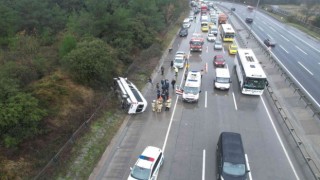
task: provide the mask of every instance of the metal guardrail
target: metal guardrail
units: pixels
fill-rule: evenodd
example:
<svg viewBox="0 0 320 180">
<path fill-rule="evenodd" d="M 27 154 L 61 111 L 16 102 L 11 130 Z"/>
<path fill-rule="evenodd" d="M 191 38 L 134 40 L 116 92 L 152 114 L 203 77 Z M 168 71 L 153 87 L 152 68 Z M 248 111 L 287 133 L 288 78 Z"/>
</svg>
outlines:
<svg viewBox="0 0 320 180">
<path fill-rule="evenodd" d="M 316 114 L 320 118 L 320 111 L 319 113 L 320 106 L 298 81 L 294 77 L 288 70 L 280 61 L 264 44 L 258 37 L 255 33 L 250 30 L 248 25 L 236 14 L 232 13 L 234 17 L 236 17 L 238 21 L 240 21 L 249 33 L 249 38 L 252 35 L 253 38 L 268 57 L 270 61 L 272 61 L 275 67 L 278 67 L 278 71 L 282 70 L 280 75 L 285 77 L 285 82 L 289 82 L 289 87 L 294 87 L 294 93 L 298 93 L 300 97 L 300 101 L 302 98 L 306 104 L 305 108 L 309 107 L 313 112 L 313 118 Z M 282 118 L 282 122 L 286 125 L 286 127 L 290 133 L 292 138 L 297 146 L 304 159 L 316 180 L 320 180 L 320 170 L 315 161 L 311 157 L 306 147 L 301 139 L 295 130 L 295 129 L 287 115 L 278 100 L 270 86 L 267 86 L 267 90 L 277 109 L 279 113 Z M 240 36 L 236 36 L 238 42 L 241 42 L 242 46 L 247 47 L 246 41 Z"/>
</svg>

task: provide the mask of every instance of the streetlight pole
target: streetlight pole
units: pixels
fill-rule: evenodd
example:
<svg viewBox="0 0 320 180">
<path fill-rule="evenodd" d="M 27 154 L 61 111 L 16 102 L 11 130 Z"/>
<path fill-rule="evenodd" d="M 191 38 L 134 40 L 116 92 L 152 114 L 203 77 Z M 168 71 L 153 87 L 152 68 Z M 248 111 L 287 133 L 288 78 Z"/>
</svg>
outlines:
<svg viewBox="0 0 320 180">
<path fill-rule="evenodd" d="M 257 11 L 259 6 L 260 0 L 258 0 L 255 10 L 253 15 L 253 19 L 252 17 L 253 22 L 254 22 L 256 14 L 256 10 Z M 250 38 L 252 31 L 252 25 L 253 23 L 250 24 L 249 34 L 247 38 L 248 40 Z"/>
</svg>

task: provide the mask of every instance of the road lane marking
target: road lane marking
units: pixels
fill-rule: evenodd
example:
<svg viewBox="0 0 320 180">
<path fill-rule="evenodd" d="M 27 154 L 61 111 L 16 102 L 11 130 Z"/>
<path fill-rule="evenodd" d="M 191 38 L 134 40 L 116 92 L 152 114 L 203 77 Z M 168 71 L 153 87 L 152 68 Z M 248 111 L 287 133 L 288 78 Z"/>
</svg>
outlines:
<svg viewBox="0 0 320 180">
<path fill-rule="evenodd" d="M 248 158 L 247 154 L 245 154 L 246 163 L 249 173 L 248 171 L 249 176 L 249 180 L 253 180 L 252 179 L 251 171 Z"/>
<path fill-rule="evenodd" d="M 206 52 L 208 53 L 208 45 L 206 48 Z"/>
<path fill-rule="evenodd" d="M 281 49 L 283 49 L 287 54 L 288 52 L 285 48 L 280 45 L 279 45 Z"/>
<path fill-rule="evenodd" d="M 234 92 L 232 92 L 234 102 L 235 108 L 236 111 L 237 109 L 237 105 L 235 97 Z"/>
<path fill-rule="evenodd" d="M 285 39 L 285 40 L 289 42 L 289 40 L 282 35 L 280 34 L 281 37 Z"/>
<path fill-rule="evenodd" d="M 268 34 L 267 35 L 269 38 L 273 38 Z"/>
<path fill-rule="evenodd" d="M 298 61 L 299 65 L 301 66 L 308 72 L 313 76 L 313 73 L 305 67 L 302 63 Z"/>
<path fill-rule="evenodd" d="M 295 47 L 305 54 L 307 55 L 309 55 L 297 46 L 295 46 Z"/>
<path fill-rule="evenodd" d="M 264 106 L 267 114 L 269 118 L 269 120 L 275 132 L 279 142 L 280 142 L 282 148 L 288 161 L 297 180 L 300 180 L 300 178 L 299 178 L 295 169 L 290 158 L 286 149 L 284 145 L 276 128 L 272 118 L 267 108 L 263 98 L 261 95 L 260 98 L 261 99 Z"/>
<path fill-rule="evenodd" d="M 203 150 L 203 156 L 202 169 L 202 180 L 205 180 L 205 166 L 206 152 L 204 148 Z"/>
<path fill-rule="evenodd" d="M 272 29 L 275 33 L 276 31 L 274 28 L 270 27 L 268 28 Z"/>
<path fill-rule="evenodd" d="M 262 31 L 264 31 L 259 25 L 258 28 Z"/>
<path fill-rule="evenodd" d="M 274 24 L 278 26 L 278 27 L 282 29 L 288 33 L 289 33 L 293 36 L 298 39 L 302 42 L 306 44 L 311 48 L 316 51 L 320 53 L 320 50 L 319 50 L 315 48 L 311 45 L 307 43 L 299 37 L 289 31 L 283 27 L 277 24 L 278 23 L 272 23 Z M 267 19 L 272 22 L 275 22 L 268 17 L 269 16 L 264 15 L 266 19 Z"/>
<path fill-rule="evenodd" d="M 205 91 L 205 108 L 207 108 L 207 91 Z"/>
</svg>

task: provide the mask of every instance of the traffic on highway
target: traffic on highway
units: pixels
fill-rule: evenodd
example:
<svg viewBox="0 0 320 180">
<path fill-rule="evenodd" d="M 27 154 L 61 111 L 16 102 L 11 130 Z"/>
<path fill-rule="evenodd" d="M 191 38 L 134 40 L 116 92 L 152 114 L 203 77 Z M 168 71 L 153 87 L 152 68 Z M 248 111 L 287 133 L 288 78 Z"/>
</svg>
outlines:
<svg viewBox="0 0 320 180">
<path fill-rule="evenodd" d="M 162 79 L 175 79 L 176 87 L 167 89 L 173 102 L 169 111 L 155 112 L 150 105 L 140 114 L 130 116 L 121 128 L 92 173 L 89 179 L 124 180 L 128 179 L 189 180 L 222 179 L 276 180 L 313 179 L 313 176 L 288 139 L 288 133 L 284 132 L 277 120 L 279 116 L 265 90 L 268 85 L 268 78 L 259 62 L 261 55 L 257 56 L 252 50 L 243 47 L 236 41 L 237 32 L 228 19 L 230 12 L 219 7 L 223 6 L 238 14 L 242 19 L 244 24 L 252 27 L 251 31 L 261 38 L 261 42 L 269 38 L 270 51 L 275 54 L 288 69 L 316 100 L 320 103 L 320 96 L 317 92 L 320 82 L 319 66 L 320 54 L 316 42 L 302 40 L 293 30 L 261 13 L 257 13 L 253 16 L 254 11 L 245 6 L 228 3 L 220 3 L 218 7 L 213 1 L 203 5 L 190 5 L 190 12 L 181 25 L 176 37 L 172 41 L 172 50 L 164 55 L 164 60 L 161 65 L 166 69 L 163 75 L 157 73 L 153 79 L 153 83 L 161 82 Z M 143 95 L 146 100 L 151 103 L 156 97 L 156 87 L 150 86 Z M 179 62 L 173 63 L 176 57 L 176 52 L 185 53 L 186 59 L 182 58 Z M 250 23 L 246 22 L 246 18 L 251 18 Z M 174 72 L 177 65 L 178 73 Z"/>
</svg>

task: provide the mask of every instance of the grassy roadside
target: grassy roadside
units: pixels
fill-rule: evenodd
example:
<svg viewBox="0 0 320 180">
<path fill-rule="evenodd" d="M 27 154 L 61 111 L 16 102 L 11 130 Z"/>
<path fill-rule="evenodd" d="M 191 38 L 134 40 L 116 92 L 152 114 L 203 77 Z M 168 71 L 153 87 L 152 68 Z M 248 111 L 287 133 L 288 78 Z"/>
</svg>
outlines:
<svg viewBox="0 0 320 180">
<path fill-rule="evenodd" d="M 106 148 L 110 143 L 112 139 L 124 121 L 127 114 L 122 111 L 118 110 L 116 104 L 112 103 L 114 107 L 110 111 L 110 107 L 101 111 L 105 111 L 101 116 L 91 124 L 89 130 L 81 137 L 76 141 L 70 152 L 70 157 L 64 162 L 59 164 L 56 171 L 57 173 L 53 175 L 53 179 L 88 179 L 91 173 L 100 159 Z M 172 40 L 176 35 L 180 27 L 183 20 L 189 13 L 189 11 L 182 14 L 177 22 L 167 29 L 170 29 L 163 38 L 162 38 L 165 51 L 170 44 Z M 150 75 L 148 69 L 144 72 L 137 74 L 140 80 L 146 79 Z M 140 89 L 145 85 L 145 81 L 141 81 L 136 83 L 137 87 Z M 153 64 L 158 64 L 158 59 L 155 59 L 156 62 Z"/>
</svg>

